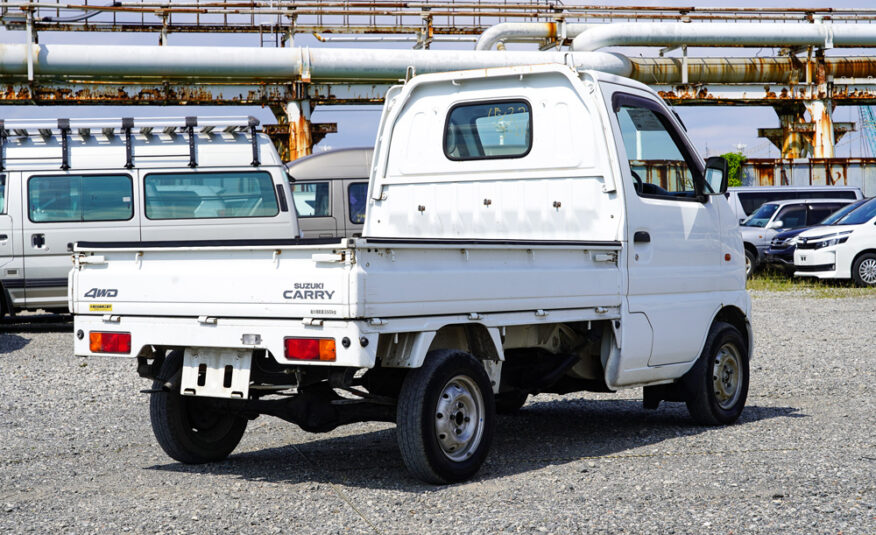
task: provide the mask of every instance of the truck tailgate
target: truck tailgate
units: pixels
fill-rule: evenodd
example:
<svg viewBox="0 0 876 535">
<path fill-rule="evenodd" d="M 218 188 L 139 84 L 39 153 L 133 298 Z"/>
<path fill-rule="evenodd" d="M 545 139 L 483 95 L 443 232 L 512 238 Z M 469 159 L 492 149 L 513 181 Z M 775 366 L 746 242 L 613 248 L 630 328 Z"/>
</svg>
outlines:
<svg viewBox="0 0 876 535">
<path fill-rule="evenodd" d="M 69 287 L 71 311 L 76 314 L 251 317 L 319 317 L 338 318 L 349 317 L 350 254 L 339 242 L 332 245 L 227 247 L 107 248 L 78 248 Z"/>
</svg>

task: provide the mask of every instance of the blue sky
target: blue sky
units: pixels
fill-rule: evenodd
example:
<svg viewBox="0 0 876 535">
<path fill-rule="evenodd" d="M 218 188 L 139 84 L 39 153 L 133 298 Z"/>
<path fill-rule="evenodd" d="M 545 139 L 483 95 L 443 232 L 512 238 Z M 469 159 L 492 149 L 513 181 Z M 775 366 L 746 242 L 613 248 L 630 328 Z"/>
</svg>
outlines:
<svg viewBox="0 0 876 535">
<path fill-rule="evenodd" d="M 778 119 L 770 107 L 676 107 L 688 128 L 690 135 L 703 156 L 731 151 L 741 144 L 745 155 L 756 158 L 777 158 L 780 152 L 765 139 L 757 138 L 757 128 L 779 126 Z M 107 106 L 94 108 L 67 106 L 56 107 L 10 106 L 0 108 L 0 117 L 14 118 L 124 116 L 211 115 L 255 115 L 266 123 L 275 122 L 270 110 L 257 107 L 205 107 L 195 110 L 190 107 L 131 107 Z M 338 133 L 327 136 L 317 149 L 372 145 L 381 109 L 375 105 L 374 106 L 318 107 L 313 114 L 313 122 L 338 122 Z M 157 34 L 136 34 L 40 33 L 40 43 L 91 43 L 103 45 L 124 44 L 157 44 Z M 176 46 L 215 44 L 225 46 L 259 46 L 258 35 L 222 34 L 221 43 L 217 43 L 216 35 L 170 34 L 169 45 Z M 566 1 L 564 4 L 661 6 L 727 7 L 727 2 L 711 0 L 690 1 L 654 0 L 635 0 L 631 2 L 584 2 Z M 773 55 L 774 51 L 767 49 L 717 49 L 691 49 L 691 55 L 708 56 Z M 874 8 L 872 2 L 835 0 L 831 2 L 824 1 L 798 0 L 793 7 Z M 862 156 L 864 149 L 860 132 L 845 136 L 837 145 L 837 156 Z M 303 46 L 359 47 L 364 45 L 349 43 L 320 43 L 310 36 L 296 36 L 296 44 Z M 857 107 L 837 107 L 833 119 L 838 122 L 858 122 Z M 0 43 L 25 42 L 24 33 L 0 30 Z M 655 50 L 626 48 L 617 50 L 629 55 L 655 55 Z M 764 1 L 735 1 L 728 5 L 736 7 L 764 7 Z M 844 49 L 834 52 L 843 55 L 875 54 L 871 51 Z M 462 48 L 473 47 L 472 43 L 452 44 L 441 43 L 432 48 Z M 783 2 L 775 2 L 765 5 L 779 5 Z M 402 47 L 411 45 L 393 44 Z M 524 48 L 528 45 L 515 45 Z"/>
</svg>

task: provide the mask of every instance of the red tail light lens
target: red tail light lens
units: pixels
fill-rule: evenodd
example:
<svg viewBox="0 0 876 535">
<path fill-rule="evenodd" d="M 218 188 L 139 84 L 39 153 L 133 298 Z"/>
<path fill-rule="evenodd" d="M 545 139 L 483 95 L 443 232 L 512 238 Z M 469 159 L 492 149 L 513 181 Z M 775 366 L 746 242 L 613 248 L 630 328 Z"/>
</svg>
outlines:
<svg viewBox="0 0 876 535">
<path fill-rule="evenodd" d="M 130 354 L 131 350 L 131 333 L 98 332 L 89 332 L 90 349 L 93 353 L 113 353 Z"/>
<path fill-rule="evenodd" d="M 290 360 L 309 360 L 332 361 L 336 360 L 336 348 L 334 339 L 302 338 L 284 338 L 285 352 L 285 357 Z"/>
</svg>

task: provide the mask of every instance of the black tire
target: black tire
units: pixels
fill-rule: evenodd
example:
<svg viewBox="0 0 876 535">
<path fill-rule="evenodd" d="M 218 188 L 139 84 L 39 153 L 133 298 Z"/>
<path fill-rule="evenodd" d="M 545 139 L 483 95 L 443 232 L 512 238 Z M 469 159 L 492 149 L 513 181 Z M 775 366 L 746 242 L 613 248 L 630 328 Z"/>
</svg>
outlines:
<svg viewBox="0 0 876 535">
<path fill-rule="evenodd" d="M 526 393 L 517 391 L 510 391 L 495 395 L 495 408 L 497 414 L 512 414 L 518 411 L 523 407 L 527 400 L 528 396 Z"/>
<path fill-rule="evenodd" d="M 455 350 L 436 350 L 428 354 L 422 367 L 410 371 L 403 382 L 397 408 L 397 439 L 402 458 L 409 471 L 416 477 L 428 483 L 443 484 L 467 480 L 477 472 L 487 456 L 494 432 L 495 418 L 495 406 L 490 381 L 481 363 L 469 354 Z M 453 441 L 456 436 L 463 437 L 461 442 Z"/>
<path fill-rule="evenodd" d="M 183 396 L 176 392 L 159 391 L 151 393 L 150 406 L 150 415 L 153 431 L 160 446 L 172 459 L 189 464 L 200 464 L 225 459 L 238 445 L 247 426 L 247 419 L 232 414 L 222 413 L 211 408 L 211 399 Z M 171 351 L 165 360 L 153 385 L 153 390 L 158 390 L 182 368 L 183 353 L 179 351 Z"/>
<path fill-rule="evenodd" d="M 757 258 L 755 254 L 746 248 L 744 251 L 745 257 L 745 270 L 746 278 L 750 277 L 755 270 L 757 266 Z"/>
<path fill-rule="evenodd" d="M 749 384 L 749 356 L 746 344 L 741 333 L 732 325 L 722 322 L 716 322 L 711 328 L 702 353 L 694 366 L 683 378 L 686 394 L 686 402 L 689 413 L 698 424 L 710 426 L 730 424 L 737 420 L 745 405 Z"/>
<path fill-rule="evenodd" d="M 852 267 L 852 278 L 856 285 L 862 287 L 872 286 L 876 285 L 876 254 L 872 253 L 867 253 L 861 255 L 854 260 Z"/>
</svg>

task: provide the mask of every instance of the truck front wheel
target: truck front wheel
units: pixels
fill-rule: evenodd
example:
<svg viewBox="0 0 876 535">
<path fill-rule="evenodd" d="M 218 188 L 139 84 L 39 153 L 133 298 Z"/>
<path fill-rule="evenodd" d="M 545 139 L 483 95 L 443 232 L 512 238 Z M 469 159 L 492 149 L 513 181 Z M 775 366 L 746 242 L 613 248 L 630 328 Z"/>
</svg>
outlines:
<svg viewBox="0 0 876 535">
<path fill-rule="evenodd" d="M 686 404 L 690 414 L 696 422 L 702 425 L 725 425 L 733 422 L 740 416 L 746 401 L 749 384 L 749 356 L 746 343 L 738 329 L 728 323 L 716 322 L 711 328 L 702 353 L 694 367 L 683 377 L 683 383 L 687 392 Z"/>
<path fill-rule="evenodd" d="M 397 439 L 404 463 L 413 475 L 429 483 L 442 484 L 462 481 L 472 477 L 478 470 L 487 456 L 494 432 L 495 412 L 494 399 L 489 379 L 482 365 L 471 355 L 457 350 L 436 350 L 428 354 L 422 367 L 410 371 L 403 382 L 397 409 Z"/>
<path fill-rule="evenodd" d="M 180 462 L 191 464 L 200 464 L 224 459 L 233 451 L 240 441 L 247 425 L 246 418 L 218 411 L 211 406 L 211 399 L 185 396 L 175 391 L 165 391 L 164 384 L 169 381 L 181 370 L 183 358 L 182 351 L 172 351 L 165 360 L 154 383 L 150 401 L 150 414 L 153 431 L 158 442 L 167 455 Z"/>
</svg>

